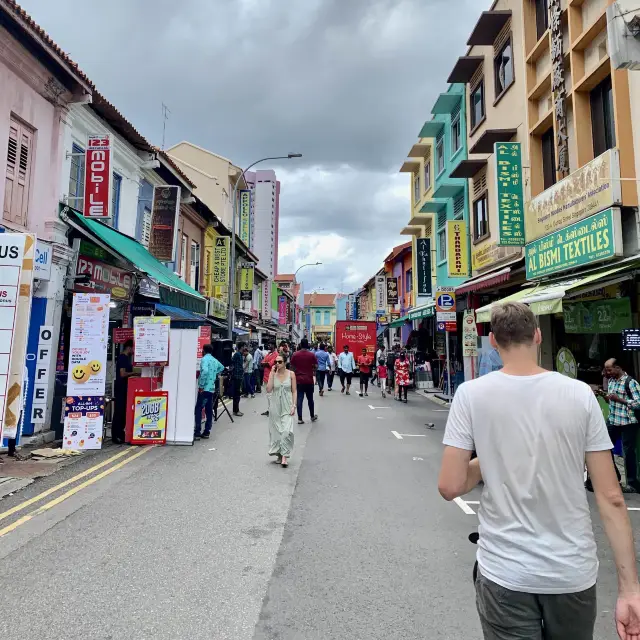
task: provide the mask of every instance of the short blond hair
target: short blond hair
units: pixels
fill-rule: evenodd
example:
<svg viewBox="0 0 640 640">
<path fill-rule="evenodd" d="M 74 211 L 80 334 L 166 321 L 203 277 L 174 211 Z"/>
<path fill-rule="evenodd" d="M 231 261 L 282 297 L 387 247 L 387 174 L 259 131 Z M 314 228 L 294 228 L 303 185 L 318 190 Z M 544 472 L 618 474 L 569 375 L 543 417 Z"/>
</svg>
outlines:
<svg viewBox="0 0 640 640">
<path fill-rule="evenodd" d="M 508 349 L 513 346 L 529 346 L 533 343 L 538 323 L 535 315 L 527 305 L 519 302 L 507 302 L 494 305 L 491 312 L 491 329 L 499 348 Z"/>
</svg>

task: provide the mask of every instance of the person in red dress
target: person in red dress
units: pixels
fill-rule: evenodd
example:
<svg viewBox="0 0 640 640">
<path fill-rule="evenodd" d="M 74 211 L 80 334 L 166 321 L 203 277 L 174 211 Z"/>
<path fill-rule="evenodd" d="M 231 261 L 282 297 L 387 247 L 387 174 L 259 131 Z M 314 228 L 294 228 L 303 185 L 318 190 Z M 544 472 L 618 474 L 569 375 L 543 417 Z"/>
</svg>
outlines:
<svg viewBox="0 0 640 640">
<path fill-rule="evenodd" d="M 395 364 L 395 374 L 396 384 L 398 388 L 398 394 L 396 398 L 399 401 L 403 401 L 407 404 L 407 394 L 409 383 L 409 364 L 405 352 L 402 352 Z"/>
<path fill-rule="evenodd" d="M 360 373 L 360 391 L 359 396 L 362 397 L 363 395 L 368 396 L 368 385 L 372 367 L 373 360 L 372 356 L 368 354 L 366 346 L 362 348 L 362 355 L 358 356 L 357 362 Z"/>
</svg>

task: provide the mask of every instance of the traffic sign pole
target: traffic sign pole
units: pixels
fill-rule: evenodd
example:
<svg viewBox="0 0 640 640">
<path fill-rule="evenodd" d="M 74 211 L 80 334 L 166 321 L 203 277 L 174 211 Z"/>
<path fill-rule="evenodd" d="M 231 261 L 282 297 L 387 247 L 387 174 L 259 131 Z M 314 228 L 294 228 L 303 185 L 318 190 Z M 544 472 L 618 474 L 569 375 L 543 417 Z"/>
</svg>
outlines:
<svg viewBox="0 0 640 640">
<path fill-rule="evenodd" d="M 453 396 L 451 385 L 450 357 L 449 340 L 449 331 L 446 331 L 446 357 L 447 369 L 448 391 L 449 397 L 452 398 Z"/>
</svg>

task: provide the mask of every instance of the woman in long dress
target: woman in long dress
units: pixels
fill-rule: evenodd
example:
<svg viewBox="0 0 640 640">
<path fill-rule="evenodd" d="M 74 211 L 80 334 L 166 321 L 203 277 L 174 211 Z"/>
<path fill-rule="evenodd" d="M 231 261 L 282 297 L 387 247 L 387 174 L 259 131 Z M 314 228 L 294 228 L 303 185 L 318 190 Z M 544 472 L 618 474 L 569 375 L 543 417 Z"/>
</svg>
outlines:
<svg viewBox="0 0 640 640">
<path fill-rule="evenodd" d="M 279 354 L 276 358 L 270 374 L 267 386 L 267 392 L 270 396 L 269 413 L 269 428 L 270 444 L 269 455 L 276 456 L 276 463 L 281 464 L 285 469 L 288 465 L 288 459 L 292 452 L 294 442 L 293 425 L 293 417 L 295 413 L 297 404 L 297 388 L 295 374 L 287 369 L 283 356 Z"/>
<path fill-rule="evenodd" d="M 407 403 L 407 392 L 410 380 L 409 371 L 409 363 L 404 352 L 402 352 L 399 358 L 395 363 L 395 375 L 398 391 L 396 399 L 405 403 Z"/>
</svg>

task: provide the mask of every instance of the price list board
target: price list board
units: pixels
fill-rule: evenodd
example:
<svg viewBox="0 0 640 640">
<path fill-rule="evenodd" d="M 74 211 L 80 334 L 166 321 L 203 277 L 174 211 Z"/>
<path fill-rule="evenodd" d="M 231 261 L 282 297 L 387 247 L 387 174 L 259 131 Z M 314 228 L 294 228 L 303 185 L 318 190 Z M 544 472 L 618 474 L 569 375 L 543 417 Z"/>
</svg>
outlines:
<svg viewBox="0 0 640 640">
<path fill-rule="evenodd" d="M 170 318 L 155 316 L 139 317 L 134 318 L 134 353 L 133 362 L 134 366 L 167 366 L 169 362 L 169 344 Z"/>
</svg>

